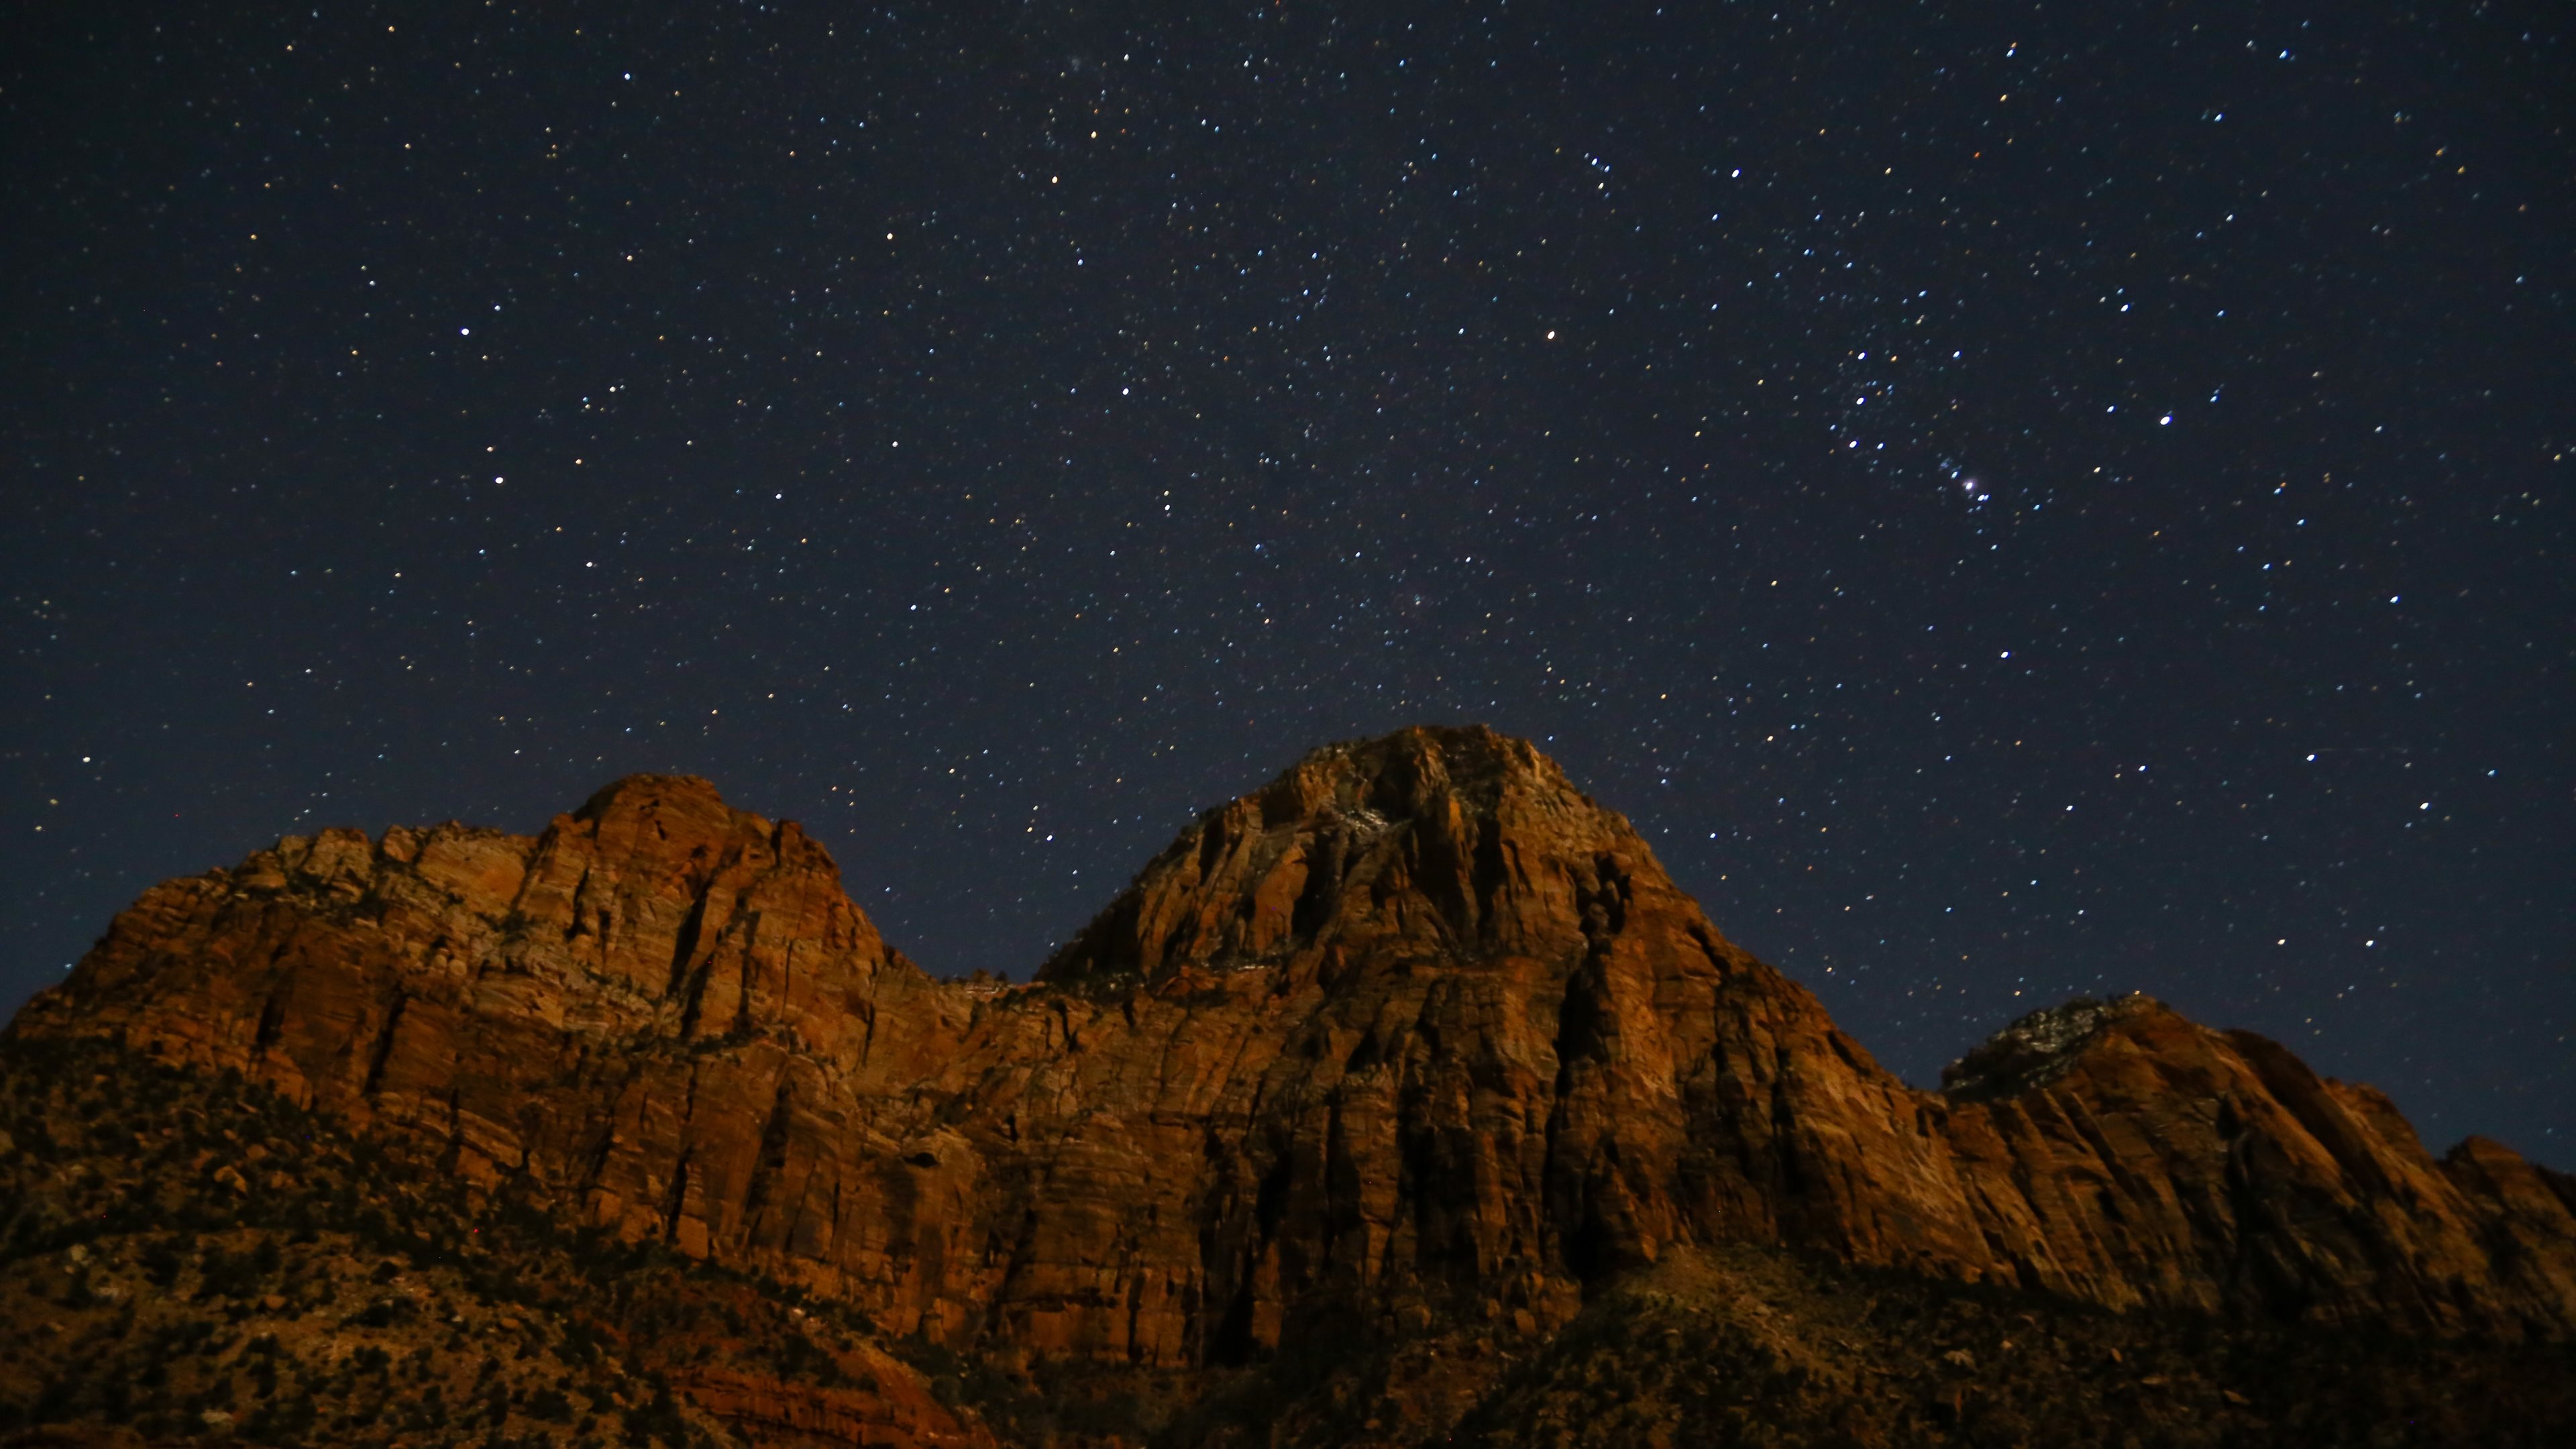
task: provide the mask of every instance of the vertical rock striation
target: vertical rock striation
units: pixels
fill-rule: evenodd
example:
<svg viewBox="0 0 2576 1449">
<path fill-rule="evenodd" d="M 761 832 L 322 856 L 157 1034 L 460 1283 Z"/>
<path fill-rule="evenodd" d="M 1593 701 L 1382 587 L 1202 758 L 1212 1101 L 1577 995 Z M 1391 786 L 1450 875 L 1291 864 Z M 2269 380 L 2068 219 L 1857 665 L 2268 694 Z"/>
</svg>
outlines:
<svg viewBox="0 0 2576 1449">
<path fill-rule="evenodd" d="M 1183 1368 L 1254 1360 L 1288 1344 L 1472 1314 L 1534 1326 L 1563 1321 L 1593 1282 L 1682 1246 L 1763 1241 L 1944 1277 L 2039 1288 L 2099 1303 L 2560 1338 L 2576 1330 L 2576 1186 L 2478 1138 L 2435 1161 L 2378 1092 L 2318 1078 L 2277 1044 L 2196 1026 L 2144 997 L 2039 1014 L 1964 1059 L 1940 1094 L 1907 1087 L 1834 1027 L 1812 995 L 1720 936 L 1622 817 L 1591 802 L 1530 744 L 1481 729 L 1419 729 L 1315 752 L 1259 792 L 1207 813 L 1025 986 L 937 983 L 887 946 L 801 830 L 731 809 L 702 780 L 623 779 L 532 839 L 455 826 L 291 838 L 231 870 L 157 886 L 127 911 L 65 984 L 28 1004 L 11 1032 L 108 1036 L 172 1060 L 232 1069 L 441 1156 L 474 1180 L 520 1177 L 584 1220 L 787 1279 L 857 1304 L 887 1328 L 993 1352 Z"/>
</svg>

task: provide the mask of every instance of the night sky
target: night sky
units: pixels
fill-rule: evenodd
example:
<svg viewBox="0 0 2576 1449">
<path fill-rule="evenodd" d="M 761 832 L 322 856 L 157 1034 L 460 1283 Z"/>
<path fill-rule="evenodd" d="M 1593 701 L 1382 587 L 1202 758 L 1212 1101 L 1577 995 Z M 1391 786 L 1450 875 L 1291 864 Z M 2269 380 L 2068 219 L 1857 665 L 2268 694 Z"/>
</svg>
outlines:
<svg viewBox="0 0 2576 1449">
<path fill-rule="evenodd" d="M 1726 932 L 1807 983 L 1863 1042 L 1917 1083 L 2006 1019 L 2075 994 L 2141 989 L 2389 1090 L 2437 1150 L 2473 1130 L 2576 1167 L 2576 398 L 2571 17 L 2561 5 L 1359 7 L 1233 6 L 17 5 L 0 24 L 0 547 L 8 609 L 0 1010 L 55 979 L 139 890 L 318 826 L 464 819 L 529 831 L 626 771 L 704 773 L 741 806 L 807 823 L 889 938 L 935 973 L 1027 973 L 1185 822 L 1328 740 L 1477 720 L 1533 738 L 1637 827 Z"/>
</svg>

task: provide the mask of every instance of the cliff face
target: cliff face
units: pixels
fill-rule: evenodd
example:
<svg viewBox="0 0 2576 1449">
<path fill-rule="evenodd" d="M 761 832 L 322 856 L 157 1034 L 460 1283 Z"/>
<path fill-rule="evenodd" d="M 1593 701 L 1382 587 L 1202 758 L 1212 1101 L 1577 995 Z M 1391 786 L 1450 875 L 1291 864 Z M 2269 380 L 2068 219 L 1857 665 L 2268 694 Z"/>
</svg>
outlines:
<svg viewBox="0 0 2576 1449">
<path fill-rule="evenodd" d="M 1606 1274 L 1711 1244 L 1773 1242 L 1950 1279 L 2040 1288 L 2098 1303 L 2562 1338 L 2576 1331 L 2576 1188 L 2476 1138 L 2437 1162 L 2377 1092 L 2320 1079 L 2270 1041 L 2197 1027 L 2144 997 L 2040 1015 L 1967 1058 L 1945 1094 L 1913 1090 L 1882 1070 L 1796 985 L 1721 937 L 1621 817 L 1592 803 L 1528 744 L 1481 730 L 1419 730 L 1316 752 L 1263 790 L 1205 815 L 1026 987 L 936 983 L 883 943 L 810 838 L 727 806 L 701 780 L 624 779 L 532 839 L 454 826 L 289 839 L 230 870 L 159 886 L 126 912 L 65 985 L 28 1004 L 12 1033 L 106 1037 L 174 1062 L 231 1069 L 436 1156 L 478 1182 L 521 1182 L 587 1223 L 769 1273 L 851 1303 L 884 1327 L 996 1356 L 1188 1368 L 1245 1361 L 1293 1344 L 1464 1319 L 1535 1331 L 1567 1321 Z"/>
</svg>

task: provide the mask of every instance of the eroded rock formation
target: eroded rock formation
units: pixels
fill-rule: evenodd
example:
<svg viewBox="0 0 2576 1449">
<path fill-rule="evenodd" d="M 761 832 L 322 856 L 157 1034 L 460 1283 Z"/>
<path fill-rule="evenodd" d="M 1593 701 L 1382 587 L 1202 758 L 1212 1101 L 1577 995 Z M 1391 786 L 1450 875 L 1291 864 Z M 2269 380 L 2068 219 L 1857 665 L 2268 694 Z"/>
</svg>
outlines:
<svg viewBox="0 0 2576 1449">
<path fill-rule="evenodd" d="M 231 1069 L 444 1159 L 477 1181 L 520 1178 L 581 1219 L 844 1298 L 885 1327 L 1016 1361 L 1071 1358 L 1183 1368 L 1256 1359 L 1292 1339 L 1388 1329 L 1463 1314 L 1541 1329 L 1573 1314 L 1587 1285 L 1686 1245 L 1774 1242 L 1943 1277 L 2035 1287 L 2098 1303 L 2557 1337 L 2576 1331 L 2576 1188 L 2476 1138 L 2435 1161 L 2381 1094 L 2320 1078 L 2268 1040 L 2202 1028 L 2141 997 L 2030 1021 L 1968 1058 L 1947 1094 L 1908 1088 L 1834 1027 L 1812 995 L 1720 936 L 1622 817 L 1590 801 L 1529 744 L 1480 729 L 1421 729 L 1315 752 L 1261 791 L 1206 814 L 1026 986 L 939 983 L 889 948 L 843 891 L 829 855 L 797 828 L 731 809 L 702 780 L 623 779 L 531 839 L 457 826 L 291 838 L 229 870 L 159 885 L 126 911 L 66 984 L 28 1004 L 13 1033 L 106 1036 L 173 1061 Z"/>
</svg>

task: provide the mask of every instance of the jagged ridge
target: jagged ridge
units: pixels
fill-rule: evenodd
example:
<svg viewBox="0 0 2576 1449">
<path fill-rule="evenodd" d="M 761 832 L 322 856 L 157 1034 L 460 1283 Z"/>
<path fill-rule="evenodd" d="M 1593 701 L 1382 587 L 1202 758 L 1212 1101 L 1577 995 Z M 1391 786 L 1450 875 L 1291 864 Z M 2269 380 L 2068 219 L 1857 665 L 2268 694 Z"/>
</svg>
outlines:
<svg viewBox="0 0 2576 1449">
<path fill-rule="evenodd" d="M 2269 1041 L 2199 1028 L 2144 998 L 2021 1033 L 1972 1055 L 1947 1096 L 1907 1088 L 1834 1027 L 1810 994 L 1719 935 L 1623 819 L 1586 798 L 1533 746 L 1480 729 L 1422 729 L 1316 751 L 1263 789 L 1205 815 L 1023 988 L 936 983 L 886 947 L 810 837 L 728 807 L 703 780 L 634 776 L 529 839 L 455 826 L 292 839 L 230 871 L 156 886 L 12 1033 L 109 1037 L 175 1062 L 238 1070 L 303 1102 L 410 1141 L 473 1181 L 522 1183 L 580 1221 L 774 1274 L 848 1301 L 887 1328 L 990 1354 L 1191 1369 L 1464 1316 L 1545 1332 L 1607 1276 L 1691 1245 L 1770 1242 L 1957 1280 L 2045 1290 L 2100 1304 L 2561 1337 L 2576 1324 L 2576 1223 L 2566 1182 L 2476 1138 L 2436 1164 L 2377 1092 L 2322 1080 Z"/>
</svg>

